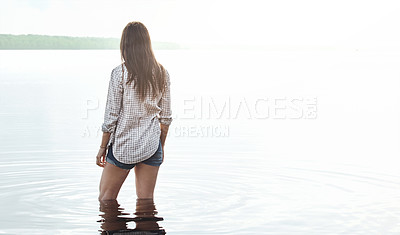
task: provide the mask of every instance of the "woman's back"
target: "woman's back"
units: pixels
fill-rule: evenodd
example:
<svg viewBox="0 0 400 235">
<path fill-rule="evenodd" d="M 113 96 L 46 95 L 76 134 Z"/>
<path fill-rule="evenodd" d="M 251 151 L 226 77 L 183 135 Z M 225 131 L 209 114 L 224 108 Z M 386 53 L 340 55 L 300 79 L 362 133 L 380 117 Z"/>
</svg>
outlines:
<svg viewBox="0 0 400 235">
<path fill-rule="evenodd" d="M 161 132 L 160 128 L 160 124 L 168 125 L 172 122 L 170 102 L 170 80 L 168 71 L 165 69 L 165 88 L 163 92 L 156 94 L 151 90 L 147 93 L 145 97 L 141 98 L 134 81 L 127 84 L 128 76 L 127 69 L 123 63 L 112 70 L 107 99 L 105 117 L 105 121 L 102 127 L 102 132 L 112 132 L 109 144 L 113 143 L 113 150 L 115 158 L 123 163 L 130 164 L 142 161 L 151 156 L 157 149 Z M 115 131 L 111 130 L 115 127 Z"/>
</svg>

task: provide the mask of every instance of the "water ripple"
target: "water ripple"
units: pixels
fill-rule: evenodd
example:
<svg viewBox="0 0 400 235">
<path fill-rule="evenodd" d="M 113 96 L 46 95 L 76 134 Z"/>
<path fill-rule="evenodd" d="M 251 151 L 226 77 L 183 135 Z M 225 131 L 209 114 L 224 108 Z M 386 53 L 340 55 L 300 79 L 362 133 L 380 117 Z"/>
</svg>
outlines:
<svg viewBox="0 0 400 235">
<path fill-rule="evenodd" d="M 264 158 L 260 156 L 244 159 L 237 156 L 220 154 L 219 156 L 198 156 L 190 157 L 178 155 L 170 156 L 161 169 L 156 189 L 156 198 L 159 209 L 165 219 L 161 224 L 170 233 L 189 234 L 247 234 L 266 230 L 266 234 L 285 234 L 306 229 L 308 234 L 316 234 L 311 231 L 331 233 L 345 233 L 358 234 L 358 231 L 383 231 L 391 235 L 398 227 L 397 222 L 400 218 L 399 191 L 400 180 L 398 176 L 373 171 L 369 169 L 345 165 L 328 165 L 318 161 L 297 161 L 285 159 Z M 52 155 L 28 162 L 16 158 L 8 167 L 2 167 L 0 190 L 7 193 L 0 194 L 2 208 L 9 211 L 8 218 L 2 217 L 6 222 L 5 232 L 17 228 L 20 220 L 24 220 L 32 228 L 39 229 L 45 227 L 49 230 L 65 229 L 79 233 L 98 230 L 98 224 L 94 223 L 96 216 L 98 186 L 101 170 L 88 158 L 81 154 L 76 156 L 66 155 L 52 162 Z M 67 165 L 63 159 L 72 159 Z M 193 230 L 193 224 L 202 229 Z M 386 223 L 369 223 L 376 220 Z M 122 190 L 132 187 L 127 185 Z M 83 226 L 86 230 L 79 230 Z"/>
</svg>

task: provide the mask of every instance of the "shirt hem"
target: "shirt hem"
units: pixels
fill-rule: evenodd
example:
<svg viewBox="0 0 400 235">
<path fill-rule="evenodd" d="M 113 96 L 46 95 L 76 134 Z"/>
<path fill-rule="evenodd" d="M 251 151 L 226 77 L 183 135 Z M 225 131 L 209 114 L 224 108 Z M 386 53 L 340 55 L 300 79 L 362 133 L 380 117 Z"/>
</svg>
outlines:
<svg viewBox="0 0 400 235">
<path fill-rule="evenodd" d="M 114 153 L 114 148 L 112 149 L 114 158 L 121 163 L 129 165 L 133 164 L 137 164 L 146 160 L 152 157 L 157 151 L 160 144 L 161 139 L 159 139 L 159 141 L 157 145 L 157 146 L 154 151 L 151 152 L 153 153 L 144 158 L 139 161 L 126 163 L 127 162 L 124 162 L 117 158 Z"/>
</svg>

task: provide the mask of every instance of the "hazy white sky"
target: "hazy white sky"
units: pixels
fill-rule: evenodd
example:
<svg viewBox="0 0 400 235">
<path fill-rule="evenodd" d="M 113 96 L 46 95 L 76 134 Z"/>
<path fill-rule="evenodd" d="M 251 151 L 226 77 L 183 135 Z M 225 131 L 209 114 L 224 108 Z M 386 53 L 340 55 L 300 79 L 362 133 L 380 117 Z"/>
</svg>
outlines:
<svg viewBox="0 0 400 235">
<path fill-rule="evenodd" d="M 400 37 L 399 27 L 400 17 L 400 1 L 378 0 L 374 1 L 362 0 L 270 0 L 257 1 L 251 0 L 242 1 L 228 0 L 203 0 L 199 1 L 185 0 L 116 0 L 110 1 L 94 0 L 0 0 L 0 33 L 23 34 L 37 34 L 83 36 L 119 37 L 124 26 L 130 21 L 141 21 L 147 26 L 154 41 L 192 42 L 203 43 L 261 44 L 272 45 L 387 45 L 400 46 Z"/>
</svg>

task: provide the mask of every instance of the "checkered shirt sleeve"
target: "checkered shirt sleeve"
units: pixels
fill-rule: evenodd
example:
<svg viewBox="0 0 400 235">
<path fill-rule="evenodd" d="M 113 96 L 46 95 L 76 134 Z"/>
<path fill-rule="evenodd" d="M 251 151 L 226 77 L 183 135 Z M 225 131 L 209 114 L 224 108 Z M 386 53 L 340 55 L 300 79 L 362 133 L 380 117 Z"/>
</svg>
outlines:
<svg viewBox="0 0 400 235">
<path fill-rule="evenodd" d="M 117 73 L 115 69 L 113 69 L 111 74 L 111 78 L 109 82 L 108 95 L 107 93 L 106 110 L 104 116 L 104 122 L 102 126 L 102 131 L 105 132 L 114 133 L 115 131 L 116 126 L 120 113 L 122 102 L 123 90 L 122 79 L 115 73 Z"/>
<path fill-rule="evenodd" d="M 159 120 L 161 124 L 166 125 L 170 125 L 172 121 L 171 101 L 170 88 L 170 77 L 168 71 L 166 71 L 166 85 L 165 90 L 161 97 L 160 102 L 159 100 L 158 105 L 161 109 L 161 111 L 159 115 Z"/>
</svg>

